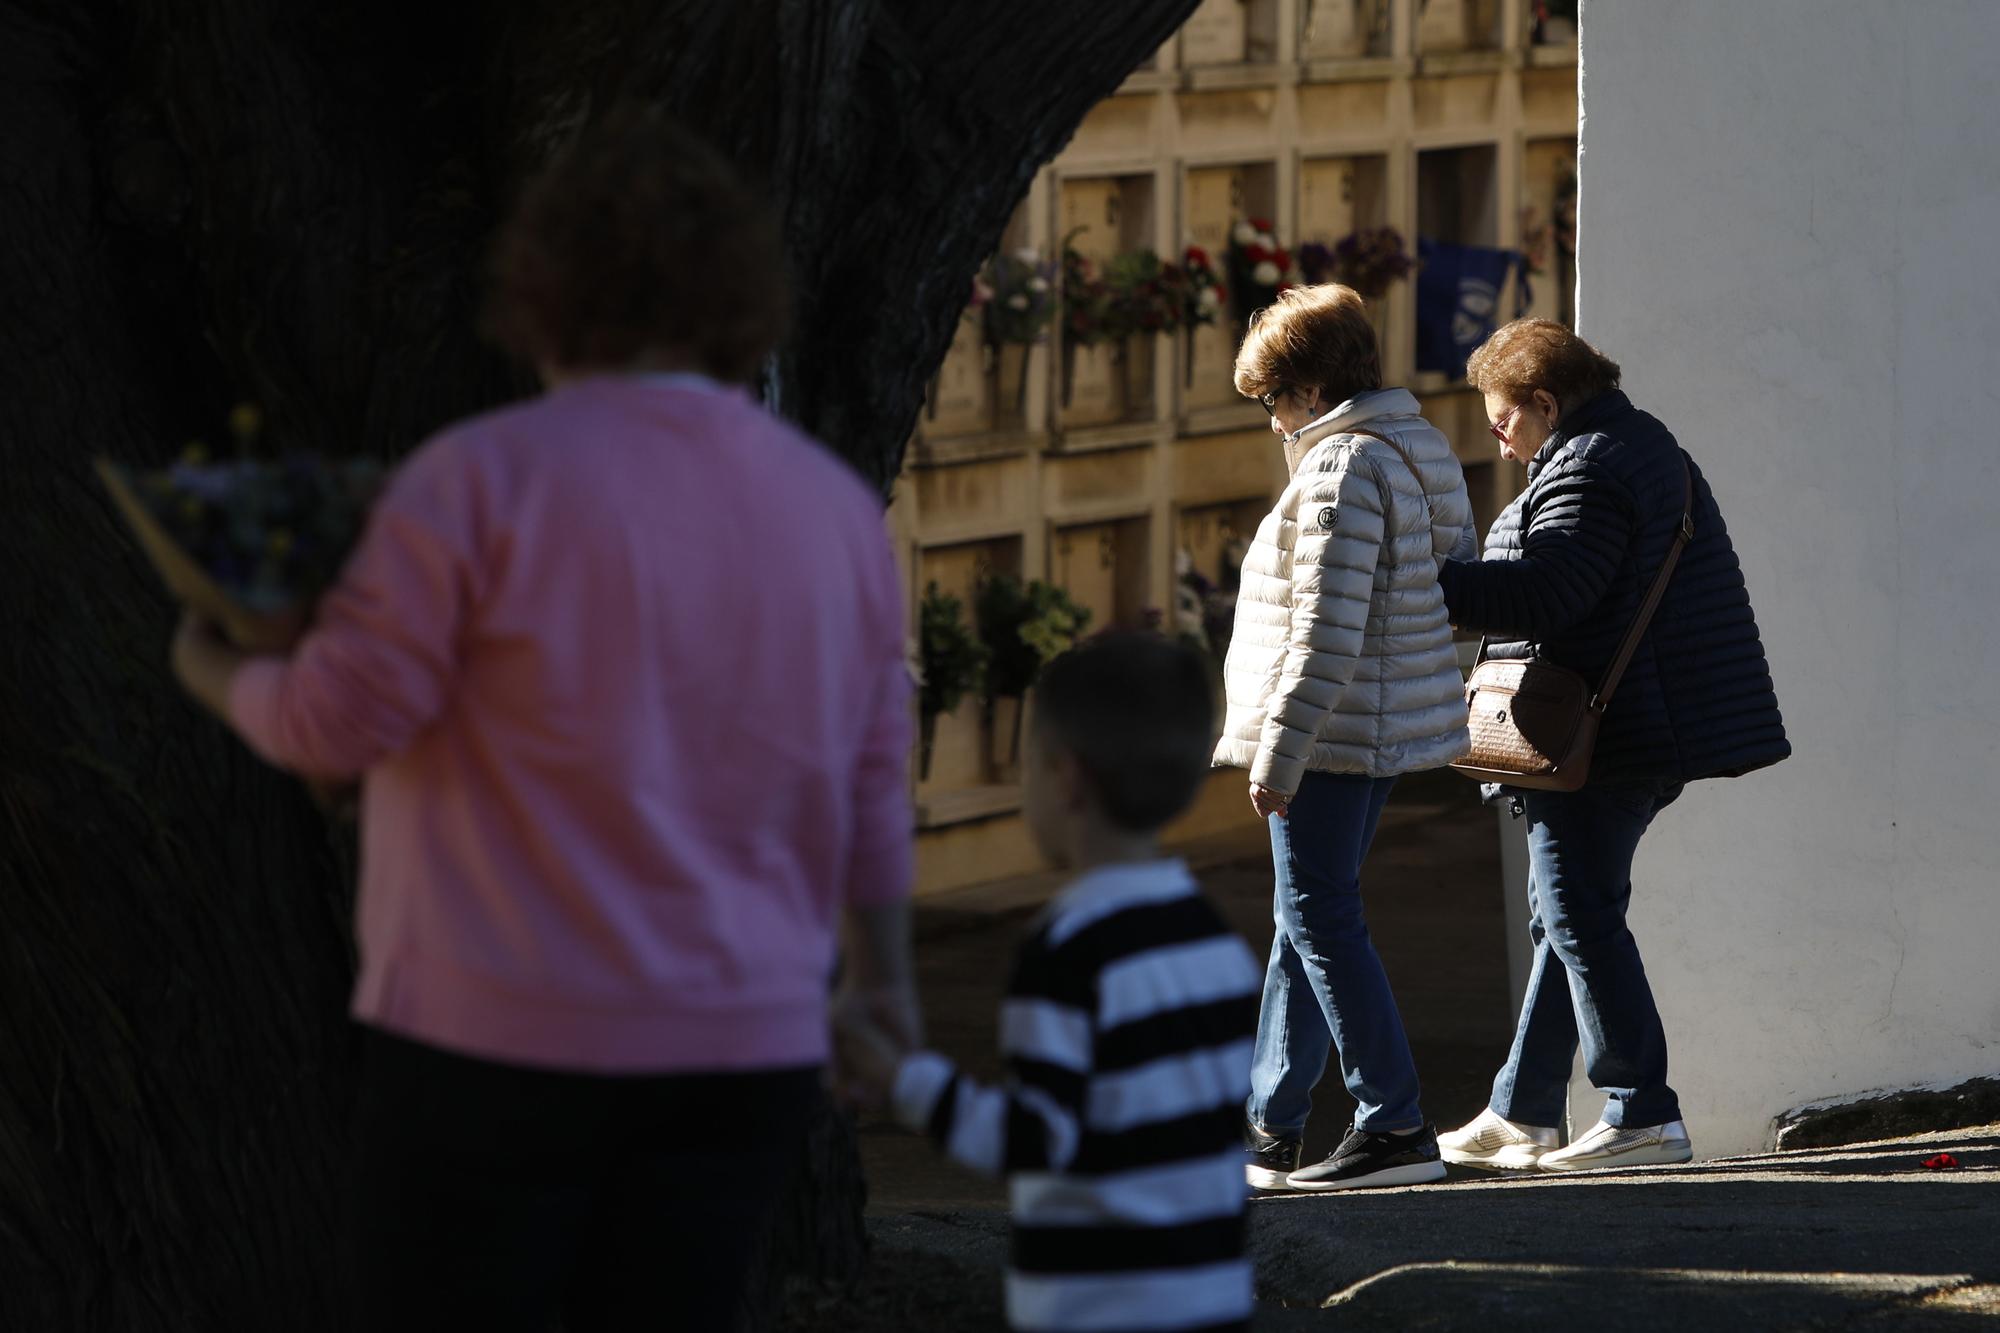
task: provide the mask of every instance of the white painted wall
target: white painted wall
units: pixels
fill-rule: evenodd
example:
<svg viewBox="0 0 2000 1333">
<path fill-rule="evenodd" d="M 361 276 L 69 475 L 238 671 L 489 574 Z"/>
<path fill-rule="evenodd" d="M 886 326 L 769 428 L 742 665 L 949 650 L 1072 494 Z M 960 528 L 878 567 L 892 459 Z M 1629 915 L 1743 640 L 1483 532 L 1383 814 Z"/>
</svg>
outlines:
<svg viewBox="0 0 2000 1333">
<path fill-rule="evenodd" d="M 1635 878 L 1633 921 L 1667 1020 L 1675 1084 L 1703 1155 L 1764 1146 L 1773 1114 L 1812 1098 L 2000 1073 L 2000 307 L 2000 4 L 1992 0 L 1675 0 L 1587 0 L 1583 21 L 1579 330 L 1622 364 L 1631 397 L 1662 417 L 1709 472 L 1744 563 L 1796 757 L 1745 779 L 1697 783 L 1646 839 Z"/>
</svg>

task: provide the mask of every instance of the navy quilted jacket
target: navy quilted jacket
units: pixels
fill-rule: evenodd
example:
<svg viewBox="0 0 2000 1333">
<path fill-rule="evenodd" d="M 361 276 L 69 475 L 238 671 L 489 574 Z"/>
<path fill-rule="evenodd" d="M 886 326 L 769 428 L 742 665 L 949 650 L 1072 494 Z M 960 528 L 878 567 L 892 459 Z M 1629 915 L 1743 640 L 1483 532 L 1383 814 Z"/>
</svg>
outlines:
<svg viewBox="0 0 2000 1333">
<path fill-rule="evenodd" d="M 1446 562 L 1439 576 L 1453 624 L 1493 636 L 1488 656 L 1515 659 L 1534 653 L 1599 681 L 1669 548 L 1683 507 L 1685 454 L 1662 423 L 1613 390 L 1591 400 L 1566 418 L 1529 465 L 1529 485 L 1493 524 L 1481 562 Z M 1777 762 L 1791 753 L 1738 559 L 1707 481 L 1694 467 L 1694 534 L 1604 719 L 1590 774 L 1591 783 L 1734 776 Z"/>
</svg>

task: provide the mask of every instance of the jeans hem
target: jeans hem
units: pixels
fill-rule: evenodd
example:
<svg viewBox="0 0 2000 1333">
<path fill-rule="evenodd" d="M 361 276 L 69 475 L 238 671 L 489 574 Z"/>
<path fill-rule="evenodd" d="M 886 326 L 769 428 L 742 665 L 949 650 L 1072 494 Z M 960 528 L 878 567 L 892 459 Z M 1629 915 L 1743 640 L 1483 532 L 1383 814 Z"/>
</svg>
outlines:
<svg viewBox="0 0 2000 1333">
<path fill-rule="evenodd" d="M 1294 1128 L 1286 1129 L 1274 1129 L 1262 1124 L 1254 1117 L 1246 1115 L 1246 1124 L 1252 1129 L 1268 1138 L 1284 1140 L 1303 1140 L 1305 1129 L 1303 1124 Z"/>
<path fill-rule="evenodd" d="M 1614 1111 L 1612 1104 L 1607 1104 L 1605 1112 L 1600 1118 L 1601 1122 L 1617 1128 L 1632 1129 L 1656 1128 L 1685 1119 L 1676 1105 L 1666 1114 L 1654 1110 L 1639 1116 L 1624 1110 Z"/>
<path fill-rule="evenodd" d="M 1503 1107 L 1501 1103 L 1504 1099 L 1493 1099 L 1487 1107 L 1497 1115 L 1515 1124 L 1536 1128 L 1548 1128 L 1561 1129 L 1565 1116 L 1566 1106 L 1558 1106 L 1549 1118 L 1545 1119 L 1533 1113 L 1520 1111 L 1510 1103 Z"/>
</svg>

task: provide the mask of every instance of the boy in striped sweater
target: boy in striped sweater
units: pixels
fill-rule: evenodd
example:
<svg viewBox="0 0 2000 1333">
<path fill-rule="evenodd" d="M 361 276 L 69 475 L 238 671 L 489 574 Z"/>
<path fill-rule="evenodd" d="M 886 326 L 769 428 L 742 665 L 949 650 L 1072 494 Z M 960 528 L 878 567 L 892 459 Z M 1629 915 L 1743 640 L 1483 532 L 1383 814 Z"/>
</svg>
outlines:
<svg viewBox="0 0 2000 1333">
<path fill-rule="evenodd" d="M 1198 653 L 1154 635 L 1102 636 L 1051 663 L 1037 687 L 1026 759 L 1025 817 L 1045 855 L 1079 875 L 1041 914 L 1020 951 L 1000 1011 L 1000 1043 L 1008 1073 L 1001 1086 L 981 1086 L 936 1052 L 907 1050 L 861 1010 L 838 1015 L 842 1067 L 864 1100 L 884 1105 L 962 1164 L 1009 1179 L 1014 1252 L 1005 1287 L 1010 1324 L 1020 1330 L 1195 1330 L 1248 1328 L 1253 1282 L 1244 1250 L 1245 1196 L 1241 1131 L 1261 977 L 1249 950 L 1201 895 L 1187 867 L 1159 852 L 1158 830 L 1189 803 L 1207 771 L 1213 719 L 1207 668 Z"/>
</svg>

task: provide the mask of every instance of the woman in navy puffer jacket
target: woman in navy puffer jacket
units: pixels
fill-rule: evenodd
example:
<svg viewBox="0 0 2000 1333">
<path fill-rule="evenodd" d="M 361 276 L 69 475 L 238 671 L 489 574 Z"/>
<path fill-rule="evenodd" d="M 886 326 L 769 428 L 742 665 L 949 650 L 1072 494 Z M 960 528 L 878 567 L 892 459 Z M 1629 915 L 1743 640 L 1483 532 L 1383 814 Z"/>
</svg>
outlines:
<svg viewBox="0 0 2000 1333">
<path fill-rule="evenodd" d="M 1540 657 L 1598 681 L 1632 622 L 1677 533 L 1692 475 L 1694 534 L 1603 721 L 1587 784 L 1579 792 L 1516 792 L 1529 823 L 1532 931 L 1537 951 L 1512 1051 L 1482 1115 L 1439 1141 L 1446 1159 L 1472 1165 L 1558 1170 L 1688 1160 L 1693 1150 L 1668 1076 L 1664 1030 L 1625 916 L 1635 847 L 1654 816 L 1696 778 L 1740 775 L 1791 754 L 1742 573 L 1709 485 L 1660 420 L 1634 407 L 1619 389 L 1619 367 L 1568 329 L 1550 320 L 1521 320 L 1499 329 L 1467 365 L 1504 456 L 1528 463 L 1528 486 L 1493 526 L 1482 562 L 1447 562 L 1439 577 L 1453 624 L 1488 635 L 1488 657 Z M 1601 1123 L 1565 1149 L 1557 1147 L 1571 1065 L 1580 1041 L 1589 1078 L 1609 1097 Z"/>
</svg>

